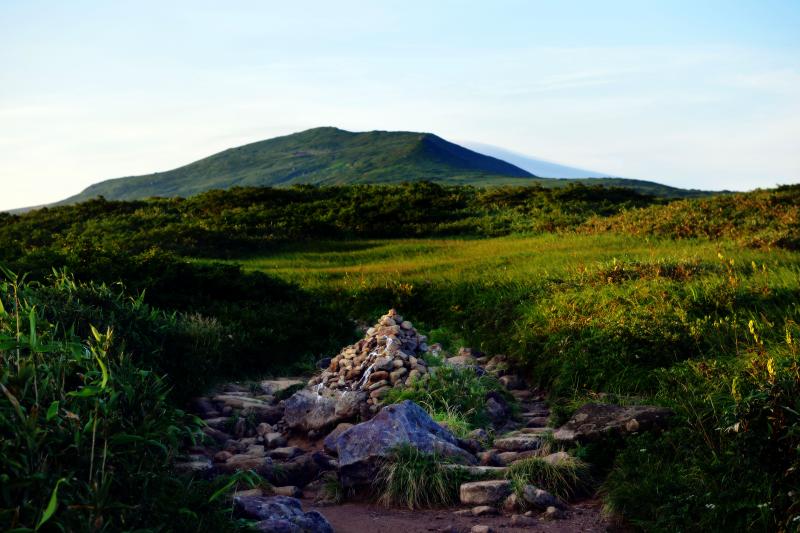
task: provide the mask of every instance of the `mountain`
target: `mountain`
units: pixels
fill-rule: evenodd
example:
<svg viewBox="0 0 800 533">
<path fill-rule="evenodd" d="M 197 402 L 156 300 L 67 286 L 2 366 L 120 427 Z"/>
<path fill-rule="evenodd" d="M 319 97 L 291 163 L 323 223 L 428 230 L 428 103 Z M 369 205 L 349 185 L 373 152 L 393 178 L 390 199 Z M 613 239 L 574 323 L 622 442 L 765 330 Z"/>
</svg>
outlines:
<svg viewBox="0 0 800 533">
<path fill-rule="evenodd" d="M 235 186 L 278 186 L 305 183 L 324 185 L 356 183 L 387 183 L 420 180 L 467 182 L 494 177 L 517 178 L 533 178 L 532 174 L 504 161 L 477 153 L 428 133 L 374 131 L 356 133 L 330 127 L 322 127 L 229 149 L 177 169 L 147 175 L 114 179 L 95 184 L 62 203 L 73 203 L 101 195 L 109 199 L 133 199 L 154 196 L 188 196 L 211 189 L 223 189 Z"/>
<path fill-rule="evenodd" d="M 297 184 L 330 185 L 364 183 L 397 183 L 410 181 L 427 180 L 448 184 L 466 184 L 478 186 L 505 185 L 541 185 L 547 187 L 559 187 L 573 181 L 543 178 L 503 160 L 473 151 L 428 133 L 375 131 L 367 132 L 350 132 L 331 127 L 322 127 L 229 149 L 173 170 L 146 175 L 118 178 L 98 183 L 57 204 L 71 204 L 103 195 L 106 199 L 125 200 L 153 197 L 185 197 L 213 189 L 225 189 L 237 186 L 285 186 Z M 694 194 L 687 191 L 651 182 L 600 178 L 587 181 L 593 184 L 626 186 L 656 195 L 674 197 Z"/>
<path fill-rule="evenodd" d="M 583 169 L 564 165 L 528 156 L 496 146 L 479 143 L 465 142 L 464 146 L 479 153 L 506 161 L 537 176 L 549 178 L 564 178 L 568 179 L 612 177 L 611 174 Z"/>
</svg>

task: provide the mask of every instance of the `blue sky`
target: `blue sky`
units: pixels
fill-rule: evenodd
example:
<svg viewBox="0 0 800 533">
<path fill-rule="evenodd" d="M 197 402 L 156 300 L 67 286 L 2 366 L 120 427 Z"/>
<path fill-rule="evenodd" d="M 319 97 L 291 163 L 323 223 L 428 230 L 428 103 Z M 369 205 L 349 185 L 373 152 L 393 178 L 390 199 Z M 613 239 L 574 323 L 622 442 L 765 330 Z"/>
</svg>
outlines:
<svg viewBox="0 0 800 533">
<path fill-rule="evenodd" d="M 101 179 L 171 169 L 228 147 L 326 124 L 353 130 L 389 129 L 431 131 L 454 141 L 484 143 L 565 164 L 686 187 L 741 190 L 800 181 L 800 1 L 542 2 L 538 1 L 204 2 L 57 2 L 0 0 L 0 209 L 57 201 Z"/>
</svg>

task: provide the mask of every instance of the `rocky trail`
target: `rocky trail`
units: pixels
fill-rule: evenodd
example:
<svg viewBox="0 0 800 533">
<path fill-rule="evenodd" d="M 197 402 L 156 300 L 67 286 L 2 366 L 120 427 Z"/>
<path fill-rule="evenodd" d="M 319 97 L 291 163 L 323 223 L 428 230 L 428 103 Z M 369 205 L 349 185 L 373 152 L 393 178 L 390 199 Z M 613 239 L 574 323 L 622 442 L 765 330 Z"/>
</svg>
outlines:
<svg viewBox="0 0 800 533">
<path fill-rule="evenodd" d="M 429 379 L 437 370 L 426 363 L 424 355 L 445 356 L 438 345 L 427 346 L 425 338 L 393 310 L 367 331 L 364 339 L 321 362 L 321 372 L 310 380 L 286 379 L 226 384 L 193 401 L 192 408 L 205 422 L 206 443 L 190 448 L 176 467 L 179 472 L 206 477 L 252 470 L 268 482 L 268 486 L 239 491 L 233 501 L 235 516 L 257 520 L 258 531 L 289 532 L 398 532 L 433 531 L 471 532 L 504 531 L 606 531 L 609 527 L 596 500 L 567 502 L 535 486 L 514 487 L 505 477 L 508 467 L 533 456 L 553 465 L 573 459 L 566 451 L 554 451 L 610 434 L 632 433 L 658 427 L 670 413 L 662 409 L 646 406 L 623 407 L 609 404 L 590 404 L 578 410 L 570 421 L 560 428 L 549 428 L 550 412 L 542 392 L 533 389 L 509 368 L 503 356 L 490 357 L 462 348 L 455 357 L 443 358 L 445 364 L 495 376 L 519 405 L 515 411 L 502 394 L 487 394 L 486 411 L 492 426 L 472 431 L 465 439 L 457 437 L 443 424 L 435 423 L 422 408 L 410 400 L 384 406 L 387 391 Z M 449 509 L 409 510 L 376 505 L 367 495 L 383 463 L 399 445 L 408 445 L 447 460 L 477 480 L 461 484 L 458 504 Z M 353 496 L 341 502 L 342 493 Z"/>
</svg>

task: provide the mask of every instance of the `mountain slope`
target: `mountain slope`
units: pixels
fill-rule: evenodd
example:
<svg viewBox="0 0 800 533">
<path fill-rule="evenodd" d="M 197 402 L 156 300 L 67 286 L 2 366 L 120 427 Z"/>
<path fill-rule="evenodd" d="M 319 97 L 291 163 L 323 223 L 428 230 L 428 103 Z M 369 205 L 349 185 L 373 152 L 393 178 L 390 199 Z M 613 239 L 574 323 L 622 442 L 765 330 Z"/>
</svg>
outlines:
<svg viewBox="0 0 800 533">
<path fill-rule="evenodd" d="M 501 160 L 474 152 L 428 133 L 396 132 L 379 131 L 356 133 L 325 127 L 258 142 L 227 150 L 174 170 L 147 175 L 108 180 L 91 186 L 78 195 L 67 199 L 62 203 L 72 203 L 101 195 L 109 199 L 133 199 L 154 196 L 188 196 L 211 189 L 223 189 L 235 186 L 276 186 L 306 183 L 330 185 L 352 183 L 387 183 L 427 179 L 437 181 L 453 179 L 466 180 L 496 176 L 531 179 L 532 174 Z"/>
</svg>

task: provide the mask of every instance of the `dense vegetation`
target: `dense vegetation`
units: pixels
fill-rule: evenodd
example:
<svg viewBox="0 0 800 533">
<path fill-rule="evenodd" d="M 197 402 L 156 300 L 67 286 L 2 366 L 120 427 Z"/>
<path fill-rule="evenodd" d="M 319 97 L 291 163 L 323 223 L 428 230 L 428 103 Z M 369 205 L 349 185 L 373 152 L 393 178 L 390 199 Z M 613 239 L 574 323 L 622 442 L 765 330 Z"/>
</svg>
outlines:
<svg viewBox="0 0 800 533">
<path fill-rule="evenodd" d="M 355 133 L 331 127 L 322 127 L 229 149 L 176 169 L 147 175 L 112 179 L 94 185 L 61 203 L 74 203 L 102 196 L 116 200 L 136 200 L 155 196 L 166 197 L 186 197 L 214 189 L 228 189 L 232 187 L 286 186 L 299 184 L 332 185 L 417 182 L 425 180 L 457 185 L 494 186 L 506 185 L 556 187 L 567 186 L 574 181 L 538 178 L 526 171 L 504 161 L 472 151 L 428 133 L 378 131 Z M 673 198 L 706 194 L 700 191 L 690 191 L 639 180 L 612 178 L 594 178 L 580 181 L 595 185 L 630 187 L 644 193 Z"/>
<path fill-rule="evenodd" d="M 184 199 L 120 202 L 98 201 L 0 218 L 0 260 L 46 283 L 27 287 L 25 318 L 36 308 L 37 324 L 54 324 L 36 337 L 103 347 L 87 325 L 114 331 L 111 352 L 125 354 L 111 374 L 126 377 L 123 362 L 156 374 L 131 380 L 129 387 L 146 387 L 137 381 L 164 375 L 174 392 L 157 391 L 159 409 L 171 409 L 184 395 L 205 385 L 207 377 L 297 368 L 351 340 L 357 322 L 371 320 L 393 306 L 451 350 L 462 343 L 509 356 L 549 392 L 559 418 L 589 399 L 667 404 L 678 413 L 673 426 L 659 437 L 645 436 L 617 444 L 617 450 L 586 447 L 578 454 L 607 478 L 602 488 L 608 507 L 645 530 L 795 530 L 800 506 L 797 475 L 800 417 L 797 339 L 800 334 L 800 257 L 796 251 L 800 187 L 666 203 L 629 191 L 578 187 L 551 190 L 538 188 L 472 189 L 419 183 L 401 186 L 230 190 Z M 37 403 L 33 386 L 7 385 L 30 377 L 9 364 L 16 345 L 2 344 L 4 386 L 43 414 L 57 398 L 52 385 Z M 60 474 L 35 479 L 38 499 L 27 499 L 26 526 L 39 519 Z M 103 377 L 94 358 L 80 357 L 82 383 L 69 383 L 64 394 L 90 386 Z M 2 330 L 18 345 L 11 295 L 6 287 L 0 297 L 7 311 Z M 92 412 L 92 398 L 70 397 L 78 414 Z M 58 368 L 51 354 L 28 350 L 25 357 Z M 1 416 L 15 417 L 13 403 L 0 396 Z M 67 267 L 77 277 L 74 283 L 60 273 L 53 278 L 51 267 Z M 525 476 L 549 475 L 533 463 Z M 118 431 L 113 415 L 100 426 Z M 133 300 L 111 283 L 123 281 Z M 167 464 L 170 449 L 153 464 Z M 174 425 L 191 431 L 191 421 Z M 91 479 L 84 464 L 80 479 Z"/>
</svg>

